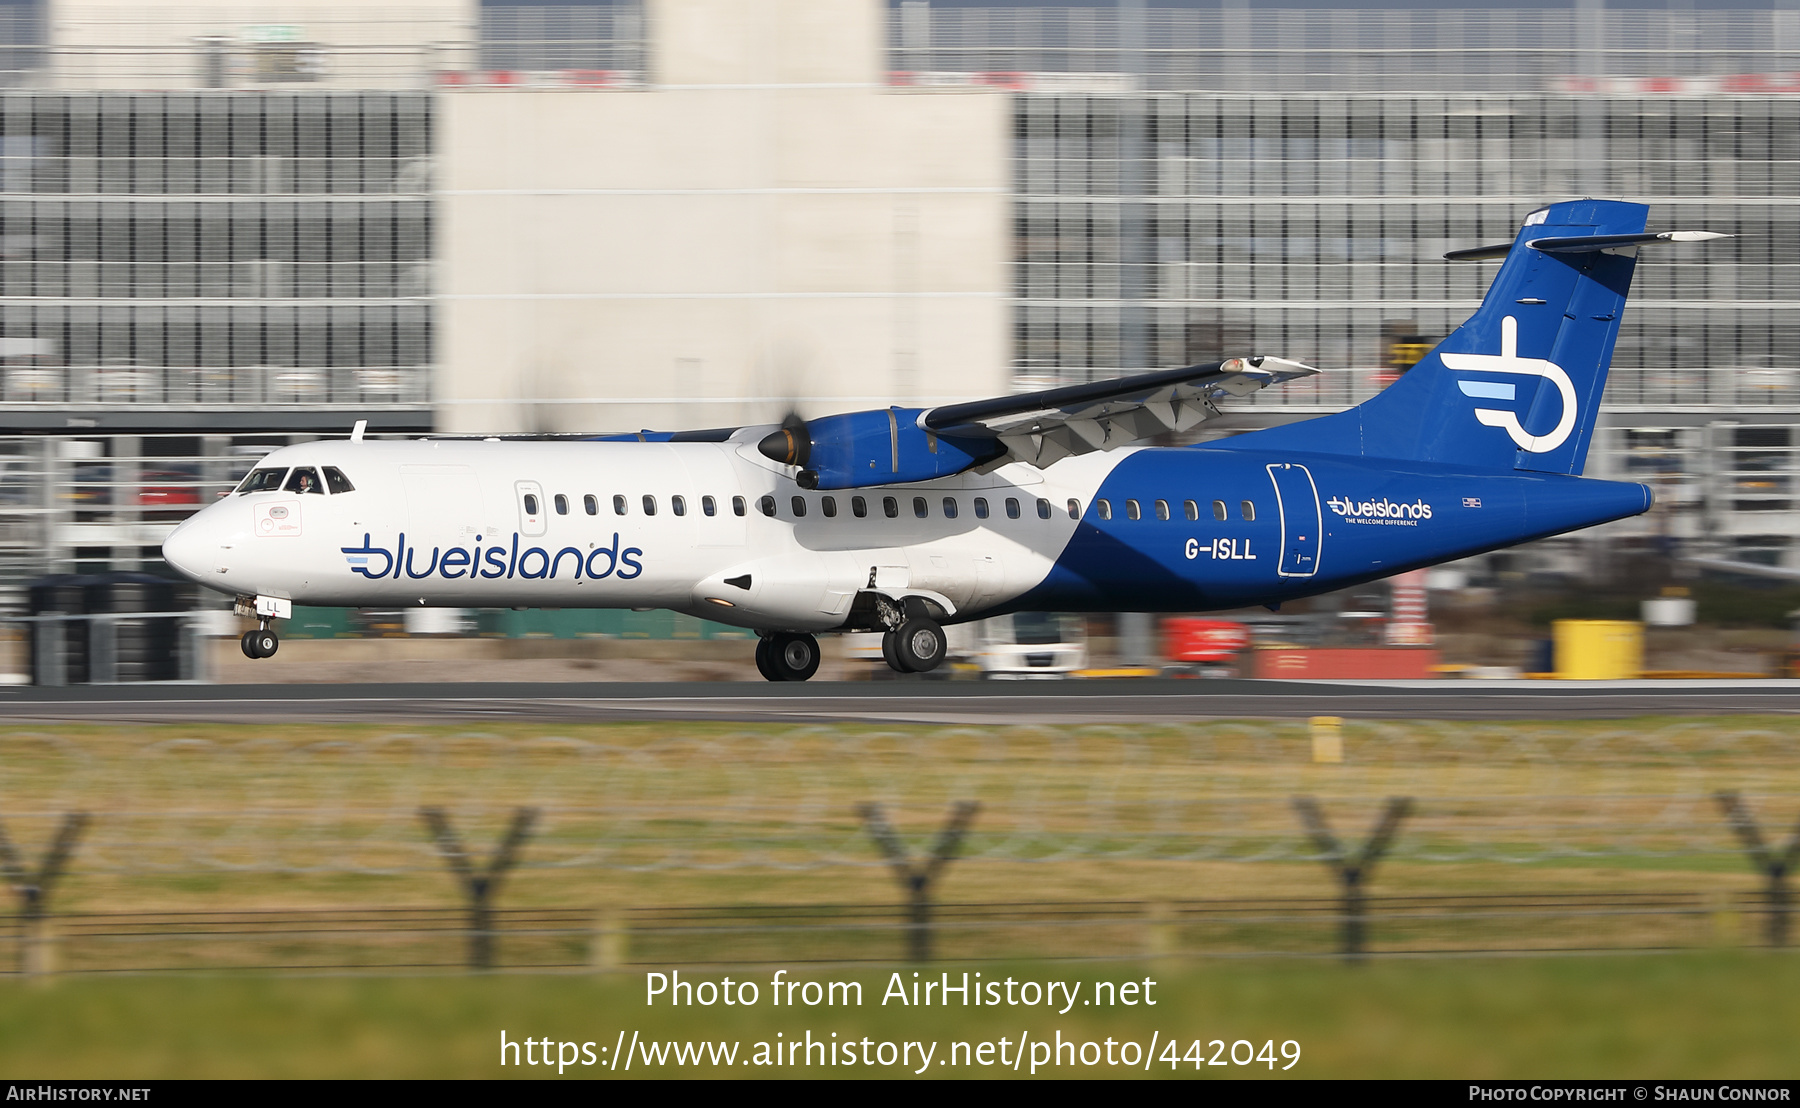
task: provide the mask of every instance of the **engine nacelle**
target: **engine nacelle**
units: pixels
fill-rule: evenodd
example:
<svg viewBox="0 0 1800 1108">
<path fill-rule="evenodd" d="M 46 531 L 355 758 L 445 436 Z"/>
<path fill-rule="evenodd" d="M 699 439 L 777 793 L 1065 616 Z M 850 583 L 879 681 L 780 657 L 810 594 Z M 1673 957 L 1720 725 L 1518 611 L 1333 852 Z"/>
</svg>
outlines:
<svg viewBox="0 0 1800 1108">
<path fill-rule="evenodd" d="M 939 434 L 919 427 L 917 421 L 922 409 L 895 408 L 878 411 L 863 411 L 803 421 L 794 418 L 759 442 L 758 450 L 773 461 L 801 468 L 797 479 L 802 487 L 835 490 L 924 481 L 952 475 L 1003 456 L 1007 449 L 995 437 L 974 435 Z"/>
</svg>

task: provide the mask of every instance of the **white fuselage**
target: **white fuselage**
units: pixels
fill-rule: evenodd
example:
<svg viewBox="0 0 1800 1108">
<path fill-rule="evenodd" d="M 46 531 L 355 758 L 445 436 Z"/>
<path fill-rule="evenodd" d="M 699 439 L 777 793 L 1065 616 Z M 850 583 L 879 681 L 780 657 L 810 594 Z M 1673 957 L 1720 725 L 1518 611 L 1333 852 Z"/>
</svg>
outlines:
<svg viewBox="0 0 1800 1108">
<path fill-rule="evenodd" d="M 235 491 L 180 525 L 163 548 L 174 568 L 209 588 L 239 596 L 268 596 L 308 605 L 373 606 L 665 608 L 756 629 L 821 630 L 842 626 L 858 592 L 930 597 L 957 621 L 1013 600 L 1043 581 L 1077 527 L 1067 503 L 1086 505 L 1105 476 L 1129 451 L 1100 452 L 1039 469 L 1015 464 L 921 484 L 824 493 L 799 489 L 790 473 L 757 453 L 752 431 L 725 442 L 562 442 L 493 440 L 321 441 L 280 449 L 259 462 L 258 470 L 337 467 L 355 487 L 353 492 Z"/>
</svg>

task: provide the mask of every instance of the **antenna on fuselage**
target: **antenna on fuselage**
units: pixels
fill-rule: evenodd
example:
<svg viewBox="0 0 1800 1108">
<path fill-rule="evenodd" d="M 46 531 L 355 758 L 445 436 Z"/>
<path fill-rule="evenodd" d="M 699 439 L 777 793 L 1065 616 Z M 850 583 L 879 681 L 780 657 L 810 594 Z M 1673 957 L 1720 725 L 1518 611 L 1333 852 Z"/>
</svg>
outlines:
<svg viewBox="0 0 1800 1108">
<path fill-rule="evenodd" d="M 359 442 L 363 440 L 368 423 L 367 419 L 359 419 L 354 423 L 350 437 L 350 441 Z"/>
</svg>

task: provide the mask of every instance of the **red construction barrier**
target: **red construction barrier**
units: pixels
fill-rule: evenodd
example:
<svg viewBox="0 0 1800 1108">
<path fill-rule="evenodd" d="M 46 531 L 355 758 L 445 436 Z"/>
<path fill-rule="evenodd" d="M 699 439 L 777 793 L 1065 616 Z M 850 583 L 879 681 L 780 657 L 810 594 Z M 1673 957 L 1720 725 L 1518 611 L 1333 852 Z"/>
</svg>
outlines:
<svg viewBox="0 0 1800 1108">
<path fill-rule="evenodd" d="M 1251 652 L 1252 675 L 1259 678 L 1292 679 L 1424 679 L 1436 677 L 1432 669 L 1441 660 L 1438 651 L 1431 648 L 1336 648 L 1264 647 Z"/>
</svg>

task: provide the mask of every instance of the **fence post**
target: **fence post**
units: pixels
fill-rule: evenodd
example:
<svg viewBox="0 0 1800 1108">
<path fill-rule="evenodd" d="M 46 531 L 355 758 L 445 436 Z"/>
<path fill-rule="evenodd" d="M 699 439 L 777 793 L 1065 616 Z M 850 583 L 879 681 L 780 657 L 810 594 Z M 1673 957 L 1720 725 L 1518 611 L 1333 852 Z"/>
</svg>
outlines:
<svg viewBox="0 0 1800 1108">
<path fill-rule="evenodd" d="M 469 965 L 471 969 L 490 969 L 494 963 L 495 936 L 492 918 L 492 899 L 507 872 L 516 864 L 519 850 L 529 835 L 538 814 L 538 809 L 523 807 L 516 809 L 507 833 L 486 866 L 478 871 L 440 807 L 421 807 L 420 813 L 445 861 L 459 882 L 468 901 Z"/>
<path fill-rule="evenodd" d="M 1800 826 L 1791 837 L 1784 850 L 1777 856 L 1764 842 L 1758 824 L 1739 792 L 1726 789 L 1715 794 L 1715 800 L 1740 840 L 1750 861 L 1767 880 L 1766 894 L 1768 907 L 1767 926 L 1768 943 L 1775 948 L 1787 945 L 1791 908 L 1791 900 L 1787 878 L 1800 854 Z"/>
<path fill-rule="evenodd" d="M 1342 844 L 1331 831 L 1320 806 L 1313 797 L 1295 797 L 1292 802 L 1314 843 L 1342 885 L 1342 953 L 1349 962 L 1359 960 L 1365 955 L 1366 935 L 1366 907 L 1364 886 L 1376 862 L 1386 853 L 1401 823 L 1411 811 L 1412 799 L 1408 797 L 1389 798 L 1385 809 L 1369 839 L 1354 859 L 1349 858 Z"/>
<path fill-rule="evenodd" d="M 940 832 L 928 858 L 921 865 L 915 863 L 877 804 L 862 804 L 858 809 L 870 834 L 885 855 L 908 899 L 908 958 L 915 962 L 929 962 L 931 955 L 931 890 L 939 875 L 952 859 L 980 807 L 977 801 L 961 801 L 953 806 L 949 820 Z"/>
<path fill-rule="evenodd" d="M 50 973 L 53 969 L 53 953 L 47 919 L 50 893 L 64 872 L 89 818 L 87 812 L 66 813 L 56 835 L 34 874 L 27 872 L 23 859 L 0 827 L 0 872 L 20 897 L 19 951 L 19 972 L 29 975 Z"/>
</svg>

